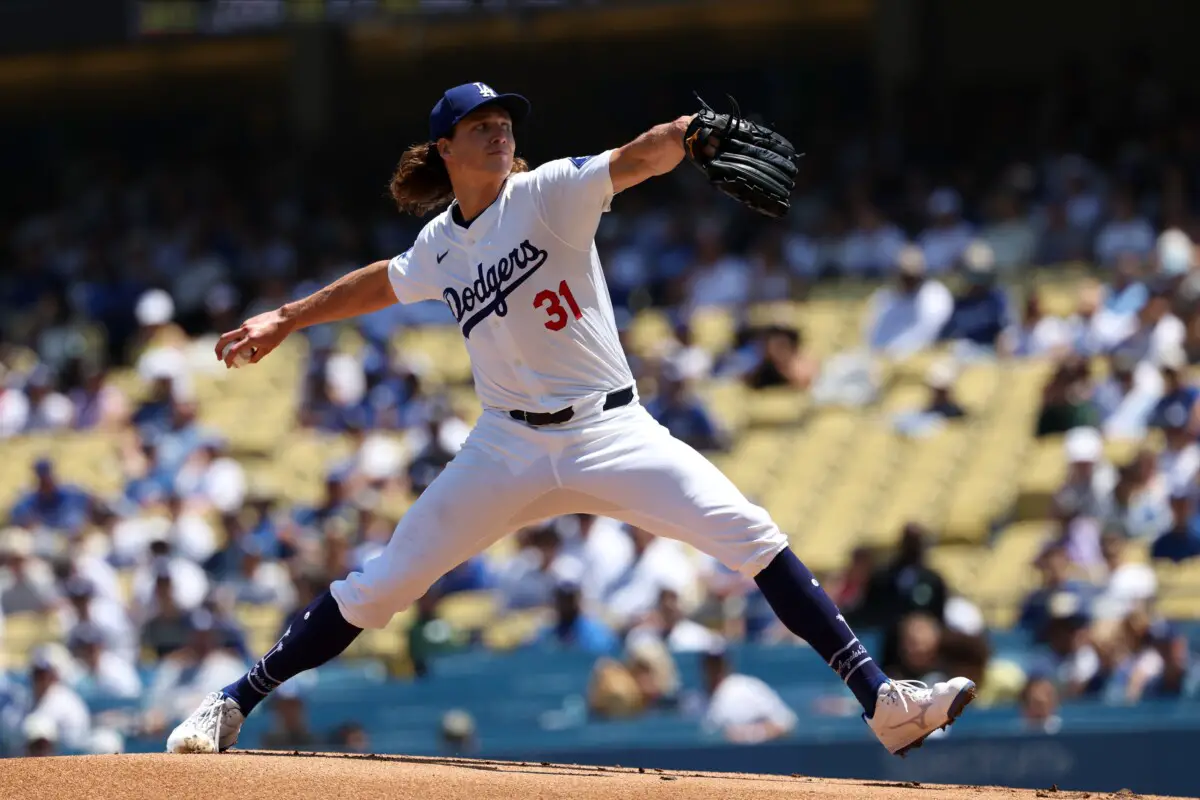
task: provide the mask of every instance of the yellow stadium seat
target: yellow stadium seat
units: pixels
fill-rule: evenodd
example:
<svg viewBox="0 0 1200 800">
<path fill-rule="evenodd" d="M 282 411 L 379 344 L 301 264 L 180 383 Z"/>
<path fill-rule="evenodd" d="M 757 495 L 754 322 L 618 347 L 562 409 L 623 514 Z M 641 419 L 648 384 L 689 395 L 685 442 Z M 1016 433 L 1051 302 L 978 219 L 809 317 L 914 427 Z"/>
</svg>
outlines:
<svg viewBox="0 0 1200 800">
<path fill-rule="evenodd" d="M 438 603 L 437 615 L 458 630 L 465 631 L 477 631 L 484 628 L 495 619 L 497 611 L 497 602 L 494 593 L 482 590 L 455 593 L 444 598 Z"/>
</svg>

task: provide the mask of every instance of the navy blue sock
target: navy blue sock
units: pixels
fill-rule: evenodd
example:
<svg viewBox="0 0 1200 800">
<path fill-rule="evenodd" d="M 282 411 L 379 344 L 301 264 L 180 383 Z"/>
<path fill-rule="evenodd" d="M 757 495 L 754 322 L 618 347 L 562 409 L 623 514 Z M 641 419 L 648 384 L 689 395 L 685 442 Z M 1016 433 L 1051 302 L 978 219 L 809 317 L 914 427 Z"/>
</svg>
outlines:
<svg viewBox="0 0 1200 800">
<path fill-rule="evenodd" d="M 256 662 L 249 672 L 236 682 L 225 687 L 223 693 L 237 702 L 243 713 L 248 715 L 268 694 L 284 682 L 298 674 L 326 663 L 344 651 L 363 630 L 345 621 L 331 593 L 326 590 L 298 614 L 283 636 L 271 650 Z"/>
<path fill-rule="evenodd" d="M 846 683 L 859 701 L 868 717 L 873 716 L 879 687 L 888 680 L 845 621 L 839 610 L 807 568 L 789 548 L 782 551 L 754 579 L 775 613 L 789 630 L 806 641 Z"/>
</svg>

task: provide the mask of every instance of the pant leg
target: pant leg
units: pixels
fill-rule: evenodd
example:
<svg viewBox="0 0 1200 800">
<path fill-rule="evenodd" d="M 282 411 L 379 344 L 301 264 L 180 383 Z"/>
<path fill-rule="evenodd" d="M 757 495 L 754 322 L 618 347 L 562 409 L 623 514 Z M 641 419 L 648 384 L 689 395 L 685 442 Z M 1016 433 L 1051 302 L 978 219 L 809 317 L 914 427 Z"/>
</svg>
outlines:
<svg viewBox="0 0 1200 800">
<path fill-rule="evenodd" d="M 332 584 L 330 590 L 344 618 L 353 625 L 363 628 L 384 628 L 394 614 L 408 607 L 445 573 L 519 527 L 515 518 L 555 486 L 548 456 L 520 457 L 529 452 L 528 443 L 503 441 L 503 433 L 476 429 L 450 464 L 417 499 L 401 519 L 383 552 L 358 571 Z"/>
<path fill-rule="evenodd" d="M 639 405 L 607 415 L 597 424 L 584 430 L 578 444 L 566 449 L 556 465 L 564 486 L 616 507 L 606 514 L 657 535 L 683 541 L 710 555 L 729 568 L 752 578 L 787 547 L 788 541 L 765 509 L 751 502 L 718 468 L 687 444 L 675 438 Z"/>
</svg>

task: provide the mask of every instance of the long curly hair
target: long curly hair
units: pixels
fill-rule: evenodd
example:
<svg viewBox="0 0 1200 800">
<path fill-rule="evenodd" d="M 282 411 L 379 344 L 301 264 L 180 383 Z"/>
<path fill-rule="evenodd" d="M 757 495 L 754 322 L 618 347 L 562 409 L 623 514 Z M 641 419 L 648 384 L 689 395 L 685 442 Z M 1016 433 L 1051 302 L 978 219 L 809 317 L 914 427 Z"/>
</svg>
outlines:
<svg viewBox="0 0 1200 800">
<path fill-rule="evenodd" d="M 435 143 L 423 142 L 410 147 L 403 153 L 390 182 L 390 193 L 400 211 L 420 217 L 444 208 L 455 198 L 448 171 Z M 523 158 L 514 157 L 511 174 L 528 171 L 529 165 Z"/>
</svg>

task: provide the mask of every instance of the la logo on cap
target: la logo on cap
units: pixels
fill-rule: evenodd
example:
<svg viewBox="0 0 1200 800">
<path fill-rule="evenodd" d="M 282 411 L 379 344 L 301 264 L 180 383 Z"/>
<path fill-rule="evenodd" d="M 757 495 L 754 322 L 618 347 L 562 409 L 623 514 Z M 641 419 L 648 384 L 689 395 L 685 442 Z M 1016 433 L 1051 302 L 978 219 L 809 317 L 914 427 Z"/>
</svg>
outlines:
<svg viewBox="0 0 1200 800">
<path fill-rule="evenodd" d="M 489 86 L 481 82 L 477 82 L 474 84 L 482 97 L 498 97 L 497 93 Z"/>
</svg>

